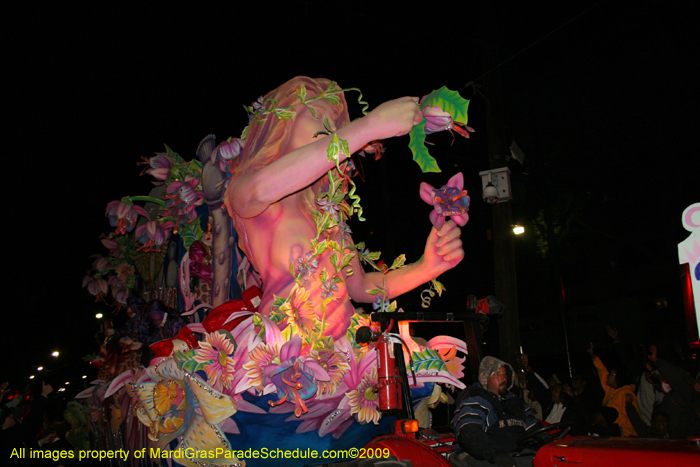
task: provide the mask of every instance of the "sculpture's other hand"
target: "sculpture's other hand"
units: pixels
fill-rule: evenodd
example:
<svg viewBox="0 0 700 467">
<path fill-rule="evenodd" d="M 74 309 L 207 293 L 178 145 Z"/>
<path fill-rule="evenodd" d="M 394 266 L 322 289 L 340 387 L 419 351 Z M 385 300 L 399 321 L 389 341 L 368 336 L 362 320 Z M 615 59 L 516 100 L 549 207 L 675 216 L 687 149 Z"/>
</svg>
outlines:
<svg viewBox="0 0 700 467">
<path fill-rule="evenodd" d="M 453 220 L 448 220 L 439 231 L 433 227 L 427 240 L 423 260 L 424 263 L 430 272 L 431 278 L 435 278 L 442 273 L 456 266 L 464 258 L 465 253 L 462 247 L 461 234 L 461 229 Z"/>
</svg>

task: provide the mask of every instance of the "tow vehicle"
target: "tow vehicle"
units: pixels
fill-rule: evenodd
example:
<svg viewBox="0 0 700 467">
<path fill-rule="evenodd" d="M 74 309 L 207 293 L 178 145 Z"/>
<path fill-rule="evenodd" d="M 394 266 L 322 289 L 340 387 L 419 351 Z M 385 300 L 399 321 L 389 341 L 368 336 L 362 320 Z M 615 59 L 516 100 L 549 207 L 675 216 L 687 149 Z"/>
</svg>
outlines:
<svg viewBox="0 0 700 467">
<path fill-rule="evenodd" d="M 478 380 L 478 369 L 481 358 L 480 347 L 482 328 L 489 316 L 472 312 L 432 312 L 376 313 L 371 314 L 372 321 L 381 323 L 383 333 L 374 333 L 368 328 L 358 330 L 357 341 L 374 341 L 379 355 L 379 393 L 381 410 L 386 414 L 394 414 L 397 418 L 390 433 L 373 438 L 360 452 L 360 457 L 350 462 L 332 464 L 333 467 L 409 467 L 413 466 L 448 467 L 470 467 L 458 445 L 454 435 L 450 429 L 420 428 L 414 417 L 409 386 L 409 376 L 406 371 L 401 342 L 390 332 L 395 323 L 439 323 L 462 326 L 468 350 L 469 374 L 472 381 Z M 535 467 L 616 467 L 628 465 L 638 467 L 657 467 L 662 466 L 687 467 L 700 465 L 700 437 L 683 440 L 667 440 L 630 438 L 568 437 L 569 427 L 564 423 L 556 423 L 526 434 L 518 441 L 524 451 L 513 455 L 522 457 L 522 461 Z"/>
</svg>

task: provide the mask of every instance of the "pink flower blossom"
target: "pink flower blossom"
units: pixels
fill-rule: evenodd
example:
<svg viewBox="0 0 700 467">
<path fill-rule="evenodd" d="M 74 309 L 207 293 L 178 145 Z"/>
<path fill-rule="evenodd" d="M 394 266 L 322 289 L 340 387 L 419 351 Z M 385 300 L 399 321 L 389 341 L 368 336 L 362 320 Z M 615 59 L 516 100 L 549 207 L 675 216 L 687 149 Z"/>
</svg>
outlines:
<svg viewBox="0 0 700 467">
<path fill-rule="evenodd" d="M 200 190 L 196 190 L 200 182 L 198 178 L 190 178 L 184 182 L 178 181 L 174 182 L 169 185 L 165 196 L 166 202 L 165 215 L 177 218 L 176 226 L 184 222 L 190 222 L 196 218 L 195 207 L 204 203 L 204 193 Z"/>
<path fill-rule="evenodd" d="M 159 252 L 161 247 L 170 235 L 171 230 L 174 225 L 173 221 L 167 221 L 160 223 L 157 221 L 151 221 L 137 227 L 135 234 L 143 246 L 137 249 L 140 251 L 154 251 Z"/>
<path fill-rule="evenodd" d="M 97 300 L 101 299 L 108 291 L 108 285 L 106 280 L 98 276 L 87 275 L 83 281 L 83 287 L 87 287 L 88 291 L 91 295 L 95 296 Z"/>
<path fill-rule="evenodd" d="M 111 292 L 113 297 L 118 304 L 122 306 L 127 306 L 127 301 L 130 295 L 130 290 L 124 287 L 120 288 L 113 287 Z"/>
<path fill-rule="evenodd" d="M 108 203 L 105 216 L 108 216 L 111 227 L 116 227 L 115 232 L 118 234 L 124 234 L 133 230 L 135 226 L 138 215 L 148 218 L 148 213 L 142 207 L 119 200 L 116 200 Z"/>
<path fill-rule="evenodd" d="M 250 386 L 261 394 L 268 383 L 265 379 L 264 369 L 272 363 L 273 359 L 279 356 L 279 349 L 275 346 L 260 342 L 248 355 L 249 361 L 244 364 L 242 368 L 247 371 L 246 376 L 248 377 Z"/>
<path fill-rule="evenodd" d="M 101 241 L 104 247 L 109 250 L 109 255 L 116 258 L 120 258 L 124 255 L 120 250 L 120 243 L 112 238 L 113 234 L 108 237 L 103 237 Z"/>
<path fill-rule="evenodd" d="M 96 259 L 95 260 L 92 265 L 94 270 L 99 273 L 102 273 L 103 271 L 111 266 L 108 260 L 100 255 L 92 255 Z"/>
<path fill-rule="evenodd" d="M 426 135 L 446 130 L 451 132 L 454 131 L 466 138 L 470 138 L 469 133 L 474 132 L 472 128 L 463 123 L 453 121 L 451 116 L 448 112 L 444 112 L 440 107 L 434 107 L 426 106 L 422 111 L 426 122 L 424 129 Z"/>
<path fill-rule="evenodd" d="M 422 112 L 426 122 L 424 129 L 426 134 L 430 134 L 446 130 L 451 130 L 453 127 L 453 121 L 449 113 L 444 111 L 439 107 L 434 107 L 428 106 L 422 109 Z"/>
<path fill-rule="evenodd" d="M 142 173 L 148 173 L 156 179 L 153 185 L 161 185 L 170 179 L 171 170 L 175 164 L 165 153 L 156 153 L 156 155 L 150 158 L 139 164 L 147 163 L 150 167 L 144 170 Z"/>
<path fill-rule="evenodd" d="M 220 144 L 216 150 L 212 152 L 211 159 L 212 163 L 218 160 L 220 171 L 227 173 L 232 173 L 235 158 L 238 157 L 243 148 L 244 141 L 237 138 L 231 138 L 231 141 L 226 141 Z"/>
<path fill-rule="evenodd" d="M 289 401 L 295 405 L 294 416 L 299 417 L 308 411 L 305 401 L 313 399 L 317 391 L 317 381 L 330 381 L 330 377 L 320 364 L 312 358 L 299 358 L 302 350 L 302 343 L 300 335 L 296 335 L 281 347 L 279 357 L 280 363 L 267 365 L 264 370 L 265 380 L 271 382 L 275 385 L 279 399 L 274 402 L 268 402 L 273 408 Z"/>
<path fill-rule="evenodd" d="M 319 398 L 321 398 L 333 396 L 336 390 L 340 385 L 346 372 L 351 368 L 342 354 L 331 350 L 325 349 L 312 351 L 311 357 L 315 359 L 328 374 L 330 381 L 317 381 Z"/>
<path fill-rule="evenodd" d="M 378 399 L 378 395 L 374 390 L 374 386 L 378 383 L 377 367 L 373 367 L 369 374 L 365 374 L 357 388 L 347 393 L 348 400 L 350 408 L 350 413 L 357 416 L 357 420 L 361 423 L 373 422 L 374 424 L 378 424 L 381 417 L 378 407 L 379 403 Z"/>
<path fill-rule="evenodd" d="M 461 172 L 450 178 L 447 184 L 439 189 L 435 189 L 427 183 L 423 182 L 420 186 L 420 196 L 425 202 L 434 206 L 429 216 L 432 224 L 439 230 L 443 227 L 446 217 L 450 217 L 459 225 L 464 226 L 467 222 L 469 218 L 468 213 L 469 203 L 470 199 L 466 190 L 463 190 L 464 184 L 463 175 Z"/>
<path fill-rule="evenodd" d="M 232 357 L 235 349 L 233 344 L 224 334 L 217 332 L 213 332 L 205 335 L 205 341 L 200 342 L 200 347 L 195 353 L 194 360 L 199 363 L 206 363 L 204 370 L 208 379 L 207 383 L 219 391 L 222 387 L 229 388 L 234 376 L 235 366 L 235 362 Z"/>
<path fill-rule="evenodd" d="M 135 272 L 135 268 L 131 265 L 125 262 L 122 262 L 116 266 L 115 271 L 117 275 L 118 280 L 125 283 L 129 282 L 133 276 Z"/>
</svg>

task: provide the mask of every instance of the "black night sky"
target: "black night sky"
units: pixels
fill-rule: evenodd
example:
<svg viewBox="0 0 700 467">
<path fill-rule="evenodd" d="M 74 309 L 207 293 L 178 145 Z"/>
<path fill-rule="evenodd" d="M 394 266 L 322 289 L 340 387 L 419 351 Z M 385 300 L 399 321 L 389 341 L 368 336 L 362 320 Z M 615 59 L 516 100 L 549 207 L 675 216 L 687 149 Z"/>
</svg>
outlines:
<svg viewBox="0 0 700 467">
<path fill-rule="evenodd" d="M 422 96 L 444 85 L 471 100 L 469 125 L 476 130 L 471 139 L 453 141 L 450 135 L 434 135 L 434 153 L 444 173 L 423 175 L 411 160 L 407 137 L 390 141 L 382 161 L 362 160 L 366 180 L 357 182 L 368 222 L 353 226 L 356 241 L 364 240 L 388 260 L 401 253 L 417 261 L 429 228 L 428 207 L 417 195 L 421 180 L 441 187 L 454 172 L 463 171 L 472 202 L 471 219 L 464 230 L 466 260 L 443 278 L 447 291 L 432 307 L 463 310 L 468 292 L 481 297 L 494 293 L 490 206 L 481 201 L 479 171 L 488 169 L 486 102 L 465 84 L 473 80 L 487 99 L 503 102 L 499 115 L 504 148 L 514 139 L 527 156 L 523 167 L 512 161 L 513 220 L 528 227 L 545 211 L 569 222 L 557 250 L 571 316 L 590 316 L 568 330 L 574 351 L 583 353 L 582 342 L 606 342 L 602 327 L 609 322 L 638 339 L 675 337 L 685 343 L 677 263 L 677 243 L 688 237 L 679 220 L 684 207 L 698 201 L 697 110 L 698 101 L 697 18 L 680 1 L 608 1 L 559 2 L 556 7 L 533 6 L 531 2 L 452 3 L 422 9 L 395 1 L 343 8 L 316 0 L 295 2 L 260 1 L 253 7 L 180 4 L 159 8 L 150 2 L 72 2 L 45 7 L 34 1 L 11 6 L 3 15 L 3 100 L 5 147 L 4 324 L 1 378 L 21 386 L 37 364 L 48 365 L 52 349 L 63 351 L 52 377 L 56 384 L 72 373 L 91 374 L 80 357 L 97 349 L 95 311 L 100 308 L 80 285 L 94 254 L 104 252 L 98 235 L 110 232 L 104 213 L 107 202 L 129 195 L 146 195 L 152 186 L 136 163 L 169 145 L 184 158 L 191 159 L 200 140 L 212 132 L 219 140 L 240 134 L 248 119 L 242 107 L 295 75 L 328 77 L 347 87 L 360 87 L 371 106 L 404 95 Z M 522 341 L 545 354 L 564 345 L 556 333 L 551 349 L 536 345 L 537 328 L 560 316 L 548 289 L 549 265 L 537 255 L 531 228 L 515 242 Z M 416 293 L 398 302 L 406 310 L 420 307 Z"/>
</svg>

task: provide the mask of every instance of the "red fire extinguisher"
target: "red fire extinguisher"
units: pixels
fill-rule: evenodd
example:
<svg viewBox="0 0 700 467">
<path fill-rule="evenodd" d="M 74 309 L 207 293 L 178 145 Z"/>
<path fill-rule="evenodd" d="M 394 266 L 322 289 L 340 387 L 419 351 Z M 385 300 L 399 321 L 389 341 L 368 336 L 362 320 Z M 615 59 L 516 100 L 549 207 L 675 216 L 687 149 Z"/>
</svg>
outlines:
<svg viewBox="0 0 700 467">
<path fill-rule="evenodd" d="M 396 349 L 394 344 L 389 336 L 385 335 L 376 343 L 376 348 L 378 360 L 378 382 L 375 388 L 378 392 L 379 398 L 379 409 L 383 411 L 392 410 L 398 410 L 402 409 L 402 387 L 400 374 L 396 364 L 395 355 Z"/>
<path fill-rule="evenodd" d="M 377 353 L 378 369 L 378 382 L 373 389 L 378 394 L 379 402 L 379 409 L 383 411 L 398 410 L 403 409 L 402 386 L 402 379 L 400 369 L 396 362 L 397 352 L 403 352 L 399 344 L 397 347 L 396 339 L 389 334 L 385 333 L 382 334 L 373 332 L 368 326 L 361 326 L 356 333 L 356 340 L 359 344 L 363 345 L 376 340 L 375 349 Z"/>
</svg>

